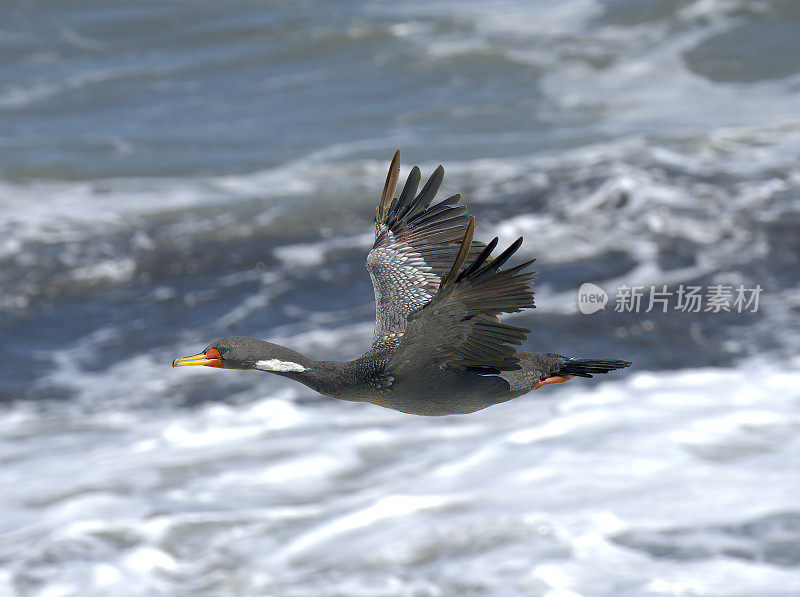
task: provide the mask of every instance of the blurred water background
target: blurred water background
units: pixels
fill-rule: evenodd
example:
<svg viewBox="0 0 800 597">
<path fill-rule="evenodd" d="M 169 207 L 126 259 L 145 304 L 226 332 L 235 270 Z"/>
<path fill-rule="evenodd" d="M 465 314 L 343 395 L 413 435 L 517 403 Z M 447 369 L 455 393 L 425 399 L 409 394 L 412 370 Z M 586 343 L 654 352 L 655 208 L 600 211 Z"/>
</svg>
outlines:
<svg viewBox="0 0 800 597">
<path fill-rule="evenodd" d="M 406 2 L 23 0 L 0 7 L 0 594 L 6 595 L 547 596 L 795 596 L 800 594 L 800 267 L 800 5 L 793 0 L 543 0 Z M 373 324 L 372 288 L 362 263 L 372 240 L 371 217 L 394 148 L 403 148 L 403 168 L 446 166 L 445 193 L 461 192 L 478 220 L 480 238 L 526 236 L 521 257 L 538 257 L 537 310 L 512 319 L 533 329 L 525 349 L 634 360 L 634 368 L 598 379 L 552 387 L 470 416 L 429 419 L 324 398 L 272 375 L 198 368 L 171 370 L 172 358 L 196 352 L 218 336 L 250 335 L 284 343 L 317 358 L 350 358 L 367 349 Z M 577 288 L 589 280 L 609 290 L 626 285 L 730 284 L 764 288 L 756 313 L 615 312 L 577 313 Z"/>
</svg>

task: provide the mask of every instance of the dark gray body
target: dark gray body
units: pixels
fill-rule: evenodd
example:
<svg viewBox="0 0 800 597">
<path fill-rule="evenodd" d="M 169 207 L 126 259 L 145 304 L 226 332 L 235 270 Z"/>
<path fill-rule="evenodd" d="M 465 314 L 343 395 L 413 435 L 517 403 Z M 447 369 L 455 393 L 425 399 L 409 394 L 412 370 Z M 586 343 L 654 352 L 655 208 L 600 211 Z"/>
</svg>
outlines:
<svg viewBox="0 0 800 597">
<path fill-rule="evenodd" d="M 518 368 L 501 371 L 474 367 L 456 368 L 435 359 L 420 358 L 426 351 L 412 351 L 404 356 L 403 349 L 386 348 L 374 349 L 351 361 L 315 361 L 289 348 L 258 339 L 243 337 L 228 337 L 211 344 L 199 356 L 218 351 L 224 368 L 268 371 L 299 382 L 324 395 L 348 401 L 366 402 L 411 414 L 433 416 L 470 413 L 526 394 L 542 383 L 555 383 L 567 380 L 574 376 L 589 377 L 631 365 L 626 361 L 603 359 L 573 359 L 552 353 L 530 353 L 516 350 L 513 354 Z"/>
<path fill-rule="evenodd" d="M 391 351 L 382 354 L 378 351 L 373 351 L 353 361 L 309 361 L 305 372 L 280 374 L 302 383 L 323 394 L 343 400 L 367 402 L 411 414 L 433 416 L 470 413 L 529 393 L 537 383 L 555 374 L 568 359 L 557 354 L 517 352 L 521 369 L 494 374 L 468 370 L 453 370 L 437 368 L 419 370 L 412 376 L 385 374 L 384 365 L 389 359 Z"/>
</svg>

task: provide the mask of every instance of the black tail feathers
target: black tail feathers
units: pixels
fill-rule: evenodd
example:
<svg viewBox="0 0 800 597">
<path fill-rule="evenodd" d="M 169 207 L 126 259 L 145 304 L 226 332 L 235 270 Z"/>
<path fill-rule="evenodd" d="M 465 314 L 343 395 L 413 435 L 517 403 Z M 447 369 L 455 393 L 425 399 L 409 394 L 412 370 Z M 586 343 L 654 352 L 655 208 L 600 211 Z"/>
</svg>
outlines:
<svg viewBox="0 0 800 597">
<path fill-rule="evenodd" d="M 556 375 L 568 375 L 591 378 L 594 374 L 605 373 L 630 366 L 632 363 L 628 361 L 612 359 L 571 359 L 559 368 Z"/>
</svg>

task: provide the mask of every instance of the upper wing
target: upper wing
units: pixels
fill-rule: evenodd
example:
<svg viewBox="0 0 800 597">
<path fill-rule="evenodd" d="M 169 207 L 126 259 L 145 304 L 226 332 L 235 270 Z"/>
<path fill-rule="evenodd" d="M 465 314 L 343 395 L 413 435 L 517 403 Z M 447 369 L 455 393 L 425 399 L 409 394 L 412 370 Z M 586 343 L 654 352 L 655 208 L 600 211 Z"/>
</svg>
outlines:
<svg viewBox="0 0 800 597">
<path fill-rule="evenodd" d="M 449 269 L 458 252 L 471 217 L 466 215 L 466 207 L 458 205 L 461 195 L 455 195 L 431 207 L 432 202 L 443 180 L 444 170 L 439 166 L 419 193 L 420 171 L 416 165 L 411 171 L 399 197 L 394 197 L 399 175 L 399 150 L 391 163 L 383 193 L 375 215 L 376 236 L 373 247 L 367 257 L 366 265 L 373 283 L 376 305 L 376 319 L 372 348 L 388 348 L 396 346 L 406 329 L 408 315 L 428 303 L 436 293 L 442 276 Z M 470 255 L 475 256 L 483 247 L 483 243 L 473 242 L 469 248 Z"/>
<path fill-rule="evenodd" d="M 462 247 L 449 273 L 442 279 L 440 288 L 434 298 L 424 307 L 410 316 L 406 332 L 388 364 L 387 372 L 419 371 L 431 367 L 454 369 L 474 368 L 498 371 L 519 369 L 516 351 L 510 344 L 521 344 L 530 330 L 501 323 L 496 316 L 501 313 L 517 312 L 535 306 L 530 281 L 534 273 L 523 271 L 532 261 L 504 270 L 498 270 L 517 250 L 522 243 L 522 237 L 491 262 L 488 257 L 498 242 L 496 237 L 460 274 L 461 265 L 465 262 L 474 229 L 474 223 L 470 223 L 464 237 Z"/>
</svg>

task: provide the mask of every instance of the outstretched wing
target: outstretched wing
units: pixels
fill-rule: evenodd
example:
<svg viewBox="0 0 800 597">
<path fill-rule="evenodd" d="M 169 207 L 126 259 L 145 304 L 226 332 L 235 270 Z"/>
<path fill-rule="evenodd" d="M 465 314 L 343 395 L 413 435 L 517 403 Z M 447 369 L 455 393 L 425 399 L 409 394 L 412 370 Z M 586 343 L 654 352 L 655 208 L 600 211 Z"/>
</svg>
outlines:
<svg viewBox="0 0 800 597">
<path fill-rule="evenodd" d="M 399 175 L 399 150 L 391 163 L 383 193 L 375 215 L 376 235 L 374 245 L 367 257 L 366 265 L 373 283 L 376 305 L 376 318 L 372 348 L 391 348 L 396 346 L 406 329 L 408 315 L 428 303 L 437 292 L 442 275 L 448 271 L 458 252 L 471 217 L 466 215 L 466 207 L 458 205 L 461 195 L 455 195 L 433 206 L 431 204 L 443 180 L 444 171 L 441 165 L 437 168 L 419 193 L 420 171 L 416 166 L 411 170 L 399 197 L 394 197 Z M 476 256 L 484 245 L 475 241 L 469 248 L 469 255 Z"/>
<path fill-rule="evenodd" d="M 458 370 L 469 368 L 495 372 L 520 368 L 513 345 L 520 345 L 530 330 L 501 323 L 496 317 L 501 313 L 511 313 L 534 307 L 533 294 L 530 283 L 533 273 L 524 271 L 533 261 L 503 270 L 498 269 L 520 248 L 522 237 L 495 259 L 490 260 L 490 253 L 497 244 L 497 237 L 461 272 L 471 243 L 474 225 L 471 221 L 465 233 L 461 249 L 450 271 L 442 280 L 438 292 L 427 305 L 410 316 L 406 332 L 388 363 L 387 371 L 399 373 L 418 371 L 433 367 Z"/>
</svg>

